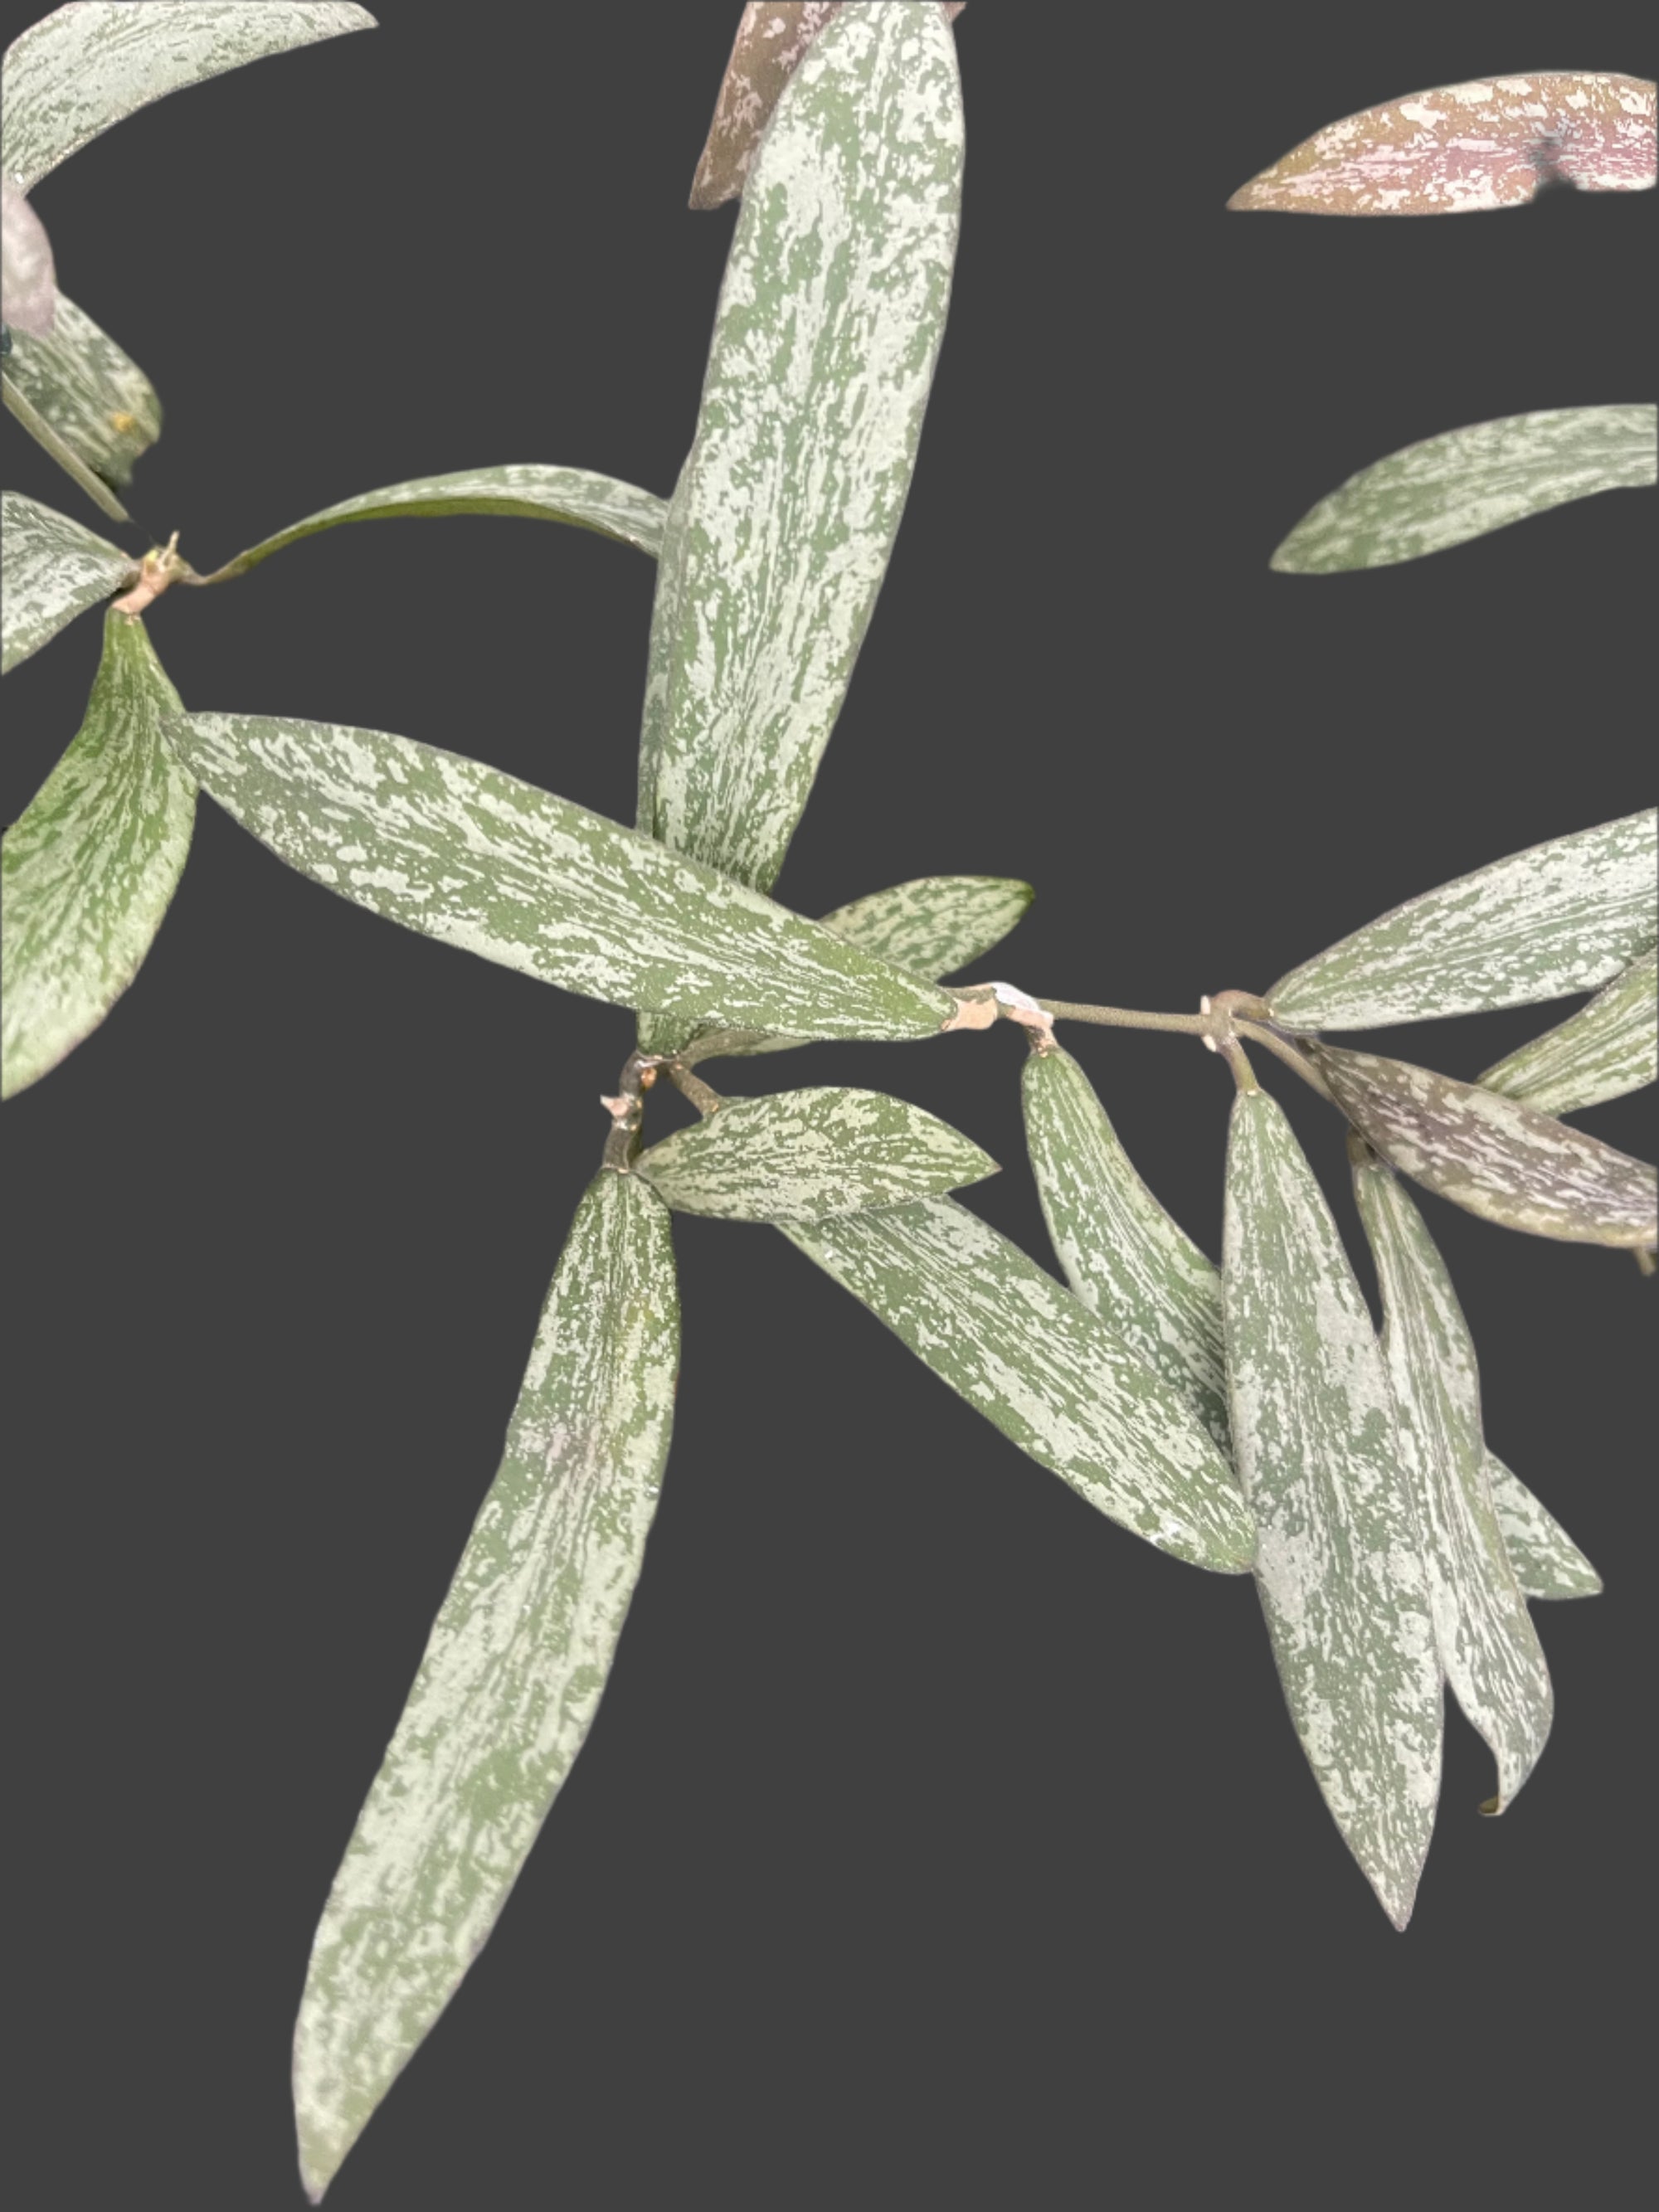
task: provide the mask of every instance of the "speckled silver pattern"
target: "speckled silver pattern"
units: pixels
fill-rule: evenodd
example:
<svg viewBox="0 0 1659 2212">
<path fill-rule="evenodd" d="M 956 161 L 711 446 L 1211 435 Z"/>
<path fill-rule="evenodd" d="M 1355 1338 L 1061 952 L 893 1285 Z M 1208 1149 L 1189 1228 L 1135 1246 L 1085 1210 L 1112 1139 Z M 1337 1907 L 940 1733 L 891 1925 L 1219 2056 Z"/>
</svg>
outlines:
<svg viewBox="0 0 1659 2212">
<path fill-rule="evenodd" d="M 1604 1586 L 1595 1568 L 1540 1500 L 1500 1461 L 1487 1451 L 1486 1473 L 1495 1510 L 1510 1559 L 1522 1594 L 1532 1600 L 1563 1600 L 1599 1594 Z"/>
<path fill-rule="evenodd" d="M 1577 1013 L 1488 1069 L 1479 1079 L 1483 1087 L 1522 1101 L 1542 1112 L 1559 1115 L 1624 1095 L 1654 1081 L 1659 1069 L 1659 952 L 1655 950 L 1614 978 Z"/>
<path fill-rule="evenodd" d="M 37 651 L 82 611 L 122 590 L 136 579 L 139 565 L 135 558 L 72 520 L 25 496 L 9 490 L 0 495 L 0 671 L 8 672 Z"/>
<path fill-rule="evenodd" d="M 119 489 L 129 484 L 136 462 L 161 434 L 162 413 L 159 398 L 145 374 L 76 303 L 60 293 L 54 329 L 48 337 L 16 337 L 6 368 L 10 381 L 81 461 L 106 484 Z"/>
</svg>

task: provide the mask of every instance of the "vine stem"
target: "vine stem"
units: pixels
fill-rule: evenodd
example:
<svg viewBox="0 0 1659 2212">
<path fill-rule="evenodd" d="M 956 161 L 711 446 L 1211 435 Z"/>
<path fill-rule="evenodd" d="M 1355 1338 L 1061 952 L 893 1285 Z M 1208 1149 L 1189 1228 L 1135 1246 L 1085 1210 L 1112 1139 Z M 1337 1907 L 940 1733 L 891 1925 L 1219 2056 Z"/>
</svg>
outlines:
<svg viewBox="0 0 1659 2212">
<path fill-rule="evenodd" d="M 1224 1054 L 1228 1039 L 1246 1039 L 1271 1051 L 1321 1096 L 1334 1105 L 1334 1098 L 1321 1073 L 1297 1047 L 1266 1021 L 1249 1017 L 1269 1012 L 1265 1002 L 1247 994 L 1230 992 L 1218 994 L 1197 1014 L 1165 1013 L 1042 999 L 1036 1002 L 1055 1020 L 1073 1020 L 1099 1025 L 1176 1033 L 1200 1037 Z"/>
</svg>

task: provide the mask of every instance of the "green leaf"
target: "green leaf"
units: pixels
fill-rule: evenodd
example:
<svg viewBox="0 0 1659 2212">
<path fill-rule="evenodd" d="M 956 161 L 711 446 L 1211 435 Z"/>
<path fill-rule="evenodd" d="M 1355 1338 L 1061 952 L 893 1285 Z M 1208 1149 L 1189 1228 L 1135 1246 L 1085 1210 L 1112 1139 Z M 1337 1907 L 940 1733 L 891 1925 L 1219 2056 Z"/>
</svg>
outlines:
<svg viewBox="0 0 1659 2212">
<path fill-rule="evenodd" d="M 82 461 L 27 398 L 9 374 L 0 373 L 0 396 L 5 408 L 38 444 L 62 467 L 106 515 L 115 521 L 131 524 L 133 519 L 116 495 Z"/>
<path fill-rule="evenodd" d="M 1310 1042 L 1305 1048 L 1342 1110 L 1376 1150 L 1403 1173 L 1468 1210 L 1510 1229 L 1557 1239 L 1650 1249 L 1659 1237 L 1654 1169 L 1571 1126 L 1489 1091 L 1406 1063 Z"/>
<path fill-rule="evenodd" d="M 635 1177 L 602 1171 L 582 1199 L 544 1307 L 499 1468 L 436 1619 L 412 1689 L 337 1873 L 313 1946 L 295 2043 L 295 2092 L 303 2181 L 317 2202 L 398 2073 L 434 2023 L 484 1943 L 593 1720 L 642 1563 L 668 1449 L 678 1352 L 678 1310 L 668 1212 Z"/>
<path fill-rule="evenodd" d="M 243 552 L 218 573 L 226 577 L 246 573 L 279 549 L 340 523 L 464 514 L 507 516 L 562 522 L 593 531 L 655 556 L 660 546 L 666 501 L 637 487 L 593 471 L 531 464 L 511 464 L 417 479 L 357 495 L 307 517 Z"/>
<path fill-rule="evenodd" d="M 234 0 L 153 0 L 149 5 L 64 5 L 21 32 L 5 52 L 0 100 L 0 127 L 8 171 L 26 192 L 76 150 L 137 109 L 174 91 L 266 56 L 374 25 L 366 9 L 319 0 L 264 0 L 256 7 Z"/>
<path fill-rule="evenodd" d="M 1562 1024 L 1512 1053 L 1480 1078 L 1482 1087 L 1522 1101 L 1540 1111 L 1560 1115 L 1620 1096 L 1654 1081 L 1659 1072 L 1659 952 L 1656 949 L 1613 980 L 1585 1006 Z"/>
<path fill-rule="evenodd" d="M 53 331 L 46 337 L 15 335 L 6 371 L 20 395 L 85 468 L 111 489 L 128 485 L 137 460 L 160 437 L 163 416 L 158 397 L 144 373 L 74 302 L 60 294 Z"/>
<path fill-rule="evenodd" d="M 641 828 L 763 890 L 775 880 L 837 715 L 885 568 L 912 473 L 949 295 L 959 210 L 963 125 L 952 40 L 936 7 L 843 8 L 811 45 L 779 103 L 745 191 L 722 288 L 697 430 L 679 491 L 685 538 L 658 598 L 667 635 L 652 659 L 666 690 L 643 747 Z"/>
<path fill-rule="evenodd" d="M 1362 1029 L 1547 1000 L 1597 987 L 1649 950 L 1659 933 L 1659 814 L 1650 808 L 1517 853 L 1407 902 L 1291 972 L 1267 994 L 1277 1021 L 1296 1031 Z"/>
<path fill-rule="evenodd" d="M 634 1167 L 670 1206 L 681 1211 L 733 1219 L 805 1223 L 845 1212 L 891 1206 L 974 1182 L 997 1171 L 996 1163 L 961 1133 L 929 1113 L 892 1097 L 860 1089 L 804 1088 L 770 1097 L 727 1102 L 702 1122 L 680 1130 L 640 1155 Z"/>
<path fill-rule="evenodd" d="M 1367 1155 L 1354 1165 L 1354 1189 L 1377 1269 L 1385 1317 L 1382 1346 L 1394 1401 L 1400 1457 L 1422 1535 L 1436 1638 L 1443 1671 L 1466 1717 L 1492 1749 L 1498 1766 L 1498 1790 L 1489 1810 L 1501 1813 L 1522 1785 L 1542 1751 L 1553 1718 L 1553 1692 L 1545 1658 L 1504 1545 L 1486 1471 L 1477 1363 L 1468 1331 L 1444 1265 L 1418 1210 L 1387 1167 Z"/>
<path fill-rule="evenodd" d="M 1083 1071 L 1068 1054 L 1057 1048 L 1027 1057 L 1022 1092 L 1028 1149 L 1048 1231 L 1066 1279 L 1075 1295 L 1190 1405 L 1224 1451 L 1230 1449 L 1219 1272 L 1158 1203 L 1135 1170 Z"/>
<path fill-rule="evenodd" d="M 1231 1468 L 1182 1398 L 1076 1299 L 1009 1242 L 951 1199 L 931 1198 L 882 1212 L 846 1215 L 782 1232 L 875 1313 L 922 1361 L 1030 1456 L 1060 1475 L 1099 1510 L 1176 1558 L 1223 1572 L 1243 1571 L 1253 1555 L 1251 1524 Z"/>
<path fill-rule="evenodd" d="M 1550 410 L 1472 425 L 1415 443 L 1359 471 L 1310 510 L 1275 550 L 1270 564 L 1275 571 L 1322 574 L 1395 564 L 1453 547 L 1565 502 L 1605 491 L 1652 485 L 1659 473 L 1658 409 L 1638 404 Z"/>
<path fill-rule="evenodd" d="M 0 963 L 3 968 L 3 1095 L 9 1097 L 43 1076 L 99 1024 L 136 975 L 160 926 L 187 856 L 194 816 L 195 788 L 175 763 L 162 734 L 162 719 L 180 710 L 180 702 L 154 653 L 142 622 L 111 611 L 106 618 L 103 655 L 81 728 L 49 778 L 3 841 Z"/>
<path fill-rule="evenodd" d="M 0 671 L 8 672 L 37 651 L 81 612 L 131 585 L 139 573 L 139 563 L 131 556 L 72 520 L 25 496 L 8 490 L 0 494 L 0 558 L 4 562 L 0 604 Z"/>
<path fill-rule="evenodd" d="M 1530 1599 L 1561 1600 L 1599 1594 L 1604 1586 L 1592 1565 L 1544 1505 L 1504 1463 L 1488 1452 L 1486 1467 L 1495 1510 L 1514 1571 L 1522 1592 Z"/>
<path fill-rule="evenodd" d="M 732 1028 L 799 1029 L 819 1036 L 890 1038 L 931 1035 L 954 1010 L 950 996 L 867 956 L 761 896 L 614 823 L 474 761 L 393 735 L 299 720 L 212 714 L 184 716 L 170 732 L 179 755 L 208 793 L 287 862 L 347 898 L 404 926 L 586 996 Z"/>
<path fill-rule="evenodd" d="M 1319 1187 L 1280 1109 L 1267 1092 L 1240 1092 L 1234 1104 L 1227 1163 L 1224 1293 L 1234 1444 L 1258 1530 L 1257 1581 L 1291 1719 L 1338 1827 L 1396 1928 L 1407 1925 L 1431 1832 L 1439 1786 L 1442 1731 L 1441 1677 L 1416 1517 L 1399 1459 L 1391 1393 L 1371 1320 Z"/>
</svg>

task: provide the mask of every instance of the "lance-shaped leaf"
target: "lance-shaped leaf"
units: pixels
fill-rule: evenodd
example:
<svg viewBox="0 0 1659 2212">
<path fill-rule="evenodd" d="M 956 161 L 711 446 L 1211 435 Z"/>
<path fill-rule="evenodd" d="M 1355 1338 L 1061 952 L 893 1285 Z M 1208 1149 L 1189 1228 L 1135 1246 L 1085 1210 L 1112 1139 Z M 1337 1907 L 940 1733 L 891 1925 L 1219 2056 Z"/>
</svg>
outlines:
<svg viewBox="0 0 1659 2212">
<path fill-rule="evenodd" d="M 1282 977 L 1268 995 L 1277 1020 L 1294 1030 L 1366 1028 L 1548 1000 L 1595 988 L 1646 952 L 1659 933 L 1659 814 L 1650 809 L 1523 850 L 1407 902 Z"/>
<path fill-rule="evenodd" d="M 1322 574 L 1391 565 L 1450 548 L 1573 500 L 1620 489 L 1650 486 L 1659 474 L 1656 406 L 1637 404 L 1550 410 L 1464 427 L 1413 444 L 1358 471 L 1305 514 L 1272 555 L 1271 567 L 1283 573 Z"/>
<path fill-rule="evenodd" d="M 751 1222 L 805 1223 L 846 1212 L 885 1207 L 968 1185 L 997 1171 L 996 1163 L 959 1132 L 920 1108 L 884 1094 L 842 1087 L 803 1088 L 769 1097 L 727 1102 L 704 1120 L 675 1133 L 639 1156 L 634 1167 L 670 1206 L 684 1212 Z"/>
<path fill-rule="evenodd" d="M 1165 1212 L 1136 1171 L 1082 1070 L 1070 1054 L 1057 1048 L 1029 1056 L 1024 1072 L 1023 1097 L 1028 1149 L 1048 1231 L 1067 1282 L 1079 1298 L 1186 1400 L 1224 1451 L 1229 1447 L 1220 1278 L 1218 1269 Z"/>
<path fill-rule="evenodd" d="M 176 750 L 204 789 L 284 860 L 346 898 L 419 932 L 584 995 L 734 1028 L 798 1029 L 819 1036 L 894 1038 L 933 1033 L 955 1009 L 950 996 L 871 957 L 753 891 L 623 827 L 475 761 L 386 733 L 298 720 L 212 714 L 184 716 L 171 729 Z"/>
<path fill-rule="evenodd" d="M 1561 1600 L 1599 1594 L 1604 1585 L 1593 1566 L 1543 1504 L 1503 1462 L 1488 1452 L 1485 1466 L 1498 1520 L 1520 1589 L 1528 1599 Z"/>
<path fill-rule="evenodd" d="M 1561 1115 L 1626 1094 L 1654 1081 L 1659 1071 L 1659 951 L 1655 951 L 1613 979 L 1585 1006 L 1565 1022 L 1510 1054 L 1480 1078 L 1481 1086 L 1521 1100 L 1544 1113 Z"/>
<path fill-rule="evenodd" d="M 678 1312 L 668 1211 L 634 1176 L 602 1172 L 582 1199 L 544 1307 L 498 1470 L 436 1619 L 410 1697 L 355 1829 L 315 1938 L 295 2042 L 295 2091 L 303 2182 L 316 2202 L 402 2068 L 438 2018 L 489 1936 L 595 1715 L 641 1567 L 667 1454 L 678 1351 Z"/>
<path fill-rule="evenodd" d="M 685 533 L 675 589 L 658 606 L 674 623 L 655 659 L 667 688 L 641 761 L 641 829 L 760 890 L 775 881 L 845 693 L 908 493 L 948 299 L 959 210 L 963 125 L 952 39 L 935 6 L 884 6 L 842 9 L 812 43 L 780 101 L 744 200 L 726 270 L 696 437 L 679 489 Z"/>
<path fill-rule="evenodd" d="M 1370 1154 L 1355 1161 L 1355 1193 L 1376 1262 L 1386 1318 L 1381 1343 L 1394 1401 L 1401 1466 L 1410 1486 L 1423 1547 L 1437 1646 L 1445 1675 L 1465 1715 L 1490 1747 L 1498 1763 L 1498 1792 L 1487 1810 L 1501 1813 L 1524 1783 L 1544 1747 L 1553 1718 L 1553 1692 L 1545 1658 L 1504 1541 L 1486 1470 L 1477 1364 L 1468 1331 L 1445 1267 L 1418 1210 L 1388 1169 Z"/>
<path fill-rule="evenodd" d="M 4 839 L 1 863 L 0 965 L 3 969 L 3 1094 L 9 1097 L 46 1073 L 99 1024 L 137 972 L 166 912 L 187 855 L 194 817 L 195 787 L 177 764 L 162 733 L 163 720 L 180 710 L 179 697 L 156 659 L 141 621 L 112 611 L 106 617 L 103 655 L 81 728 L 49 778 Z"/>
<path fill-rule="evenodd" d="M 841 0 L 747 0 L 717 100 L 714 118 L 695 176 L 689 205 L 696 211 L 712 209 L 741 194 L 760 140 L 782 90 L 809 45 L 840 7 Z M 966 0 L 945 0 L 944 15 L 951 21 L 959 13 Z"/>
<path fill-rule="evenodd" d="M 1401 1172 L 1469 1211 L 1511 1229 L 1555 1239 L 1650 1249 L 1659 1237 L 1654 1167 L 1516 1100 L 1407 1063 L 1310 1042 L 1306 1048 L 1342 1111 L 1378 1152 Z"/>
<path fill-rule="evenodd" d="M 225 578 L 246 573 L 285 546 L 337 525 L 375 520 L 463 514 L 517 517 L 567 523 L 620 540 L 654 556 L 659 550 L 667 502 L 644 489 L 597 472 L 532 464 L 517 463 L 413 480 L 358 495 L 303 519 L 240 554 L 216 574 Z"/>
<path fill-rule="evenodd" d="M 5 409 L 109 518 L 118 522 L 131 523 L 132 518 L 114 493 L 84 463 L 22 392 L 10 375 L 0 372 L 0 397 Z"/>
<path fill-rule="evenodd" d="M 54 327 L 49 337 L 17 337 L 6 370 L 16 392 L 78 462 L 106 487 L 118 489 L 129 484 L 136 462 L 161 434 L 162 409 L 145 374 L 73 301 L 60 294 Z"/>
<path fill-rule="evenodd" d="M 1294 1725 L 1334 1819 L 1396 1928 L 1408 1921 L 1438 1799 L 1442 1734 L 1441 1677 L 1418 1525 L 1399 1457 L 1391 1394 L 1370 1315 L 1320 1188 L 1280 1109 L 1267 1092 L 1240 1092 L 1234 1104 L 1227 1159 L 1223 1294 L 1235 1449 L 1258 1530 L 1256 1575 L 1279 1674 Z"/>
<path fill-rule="evenodd" d="M 0 495 L 0 669 L 8 672 L 34 653 L 80 613 L 131 584 L 140 566 L 132 556 L 72 520 L 9 489 Z"/>
<path fill-rule="evenodd" d="M 262 58 L 374 25 L 365 8 L 320 0 L 264 0 L 252 7 L 236 0 L 167 0 L 137 6 L 94 0 L 92 4 L 63 5 L 20 33 L 5 52 L 0 81 L 0 135 L 3 135 L 6 168 L 25 191 L 83 144 L 136 110 L 175 90 Z"/>
<path fill-rule="evenodd" d="M 1012 1244 L 951 1199 L 932 1198 L 881 1212 L 845 1215 L 783 1232 L 876 1314 L 922 1361 L 1030 1456 L 1060 1476 L 1103 1513 L 1176 1558 L 1219 1571 L 1243 1571 L 1253 1556 L 1251 1522 L 1231 1469 L 1184 1400 L 1084 1306 Z"/>
<path fill-rule="evenodd" d="M 1230 208 L 1336 215 L 1418 215 L 1490 210 L 1524 204 L 1545 184 L 1563 183 L 1589 191 L 1650 189 L 1655 185 L 1655 86 L 1652 82 L 1600 71 L 1528 73 L 1440 87 L 1386 103 L 1324 127 L 1234 193 Z"/>
</svg>

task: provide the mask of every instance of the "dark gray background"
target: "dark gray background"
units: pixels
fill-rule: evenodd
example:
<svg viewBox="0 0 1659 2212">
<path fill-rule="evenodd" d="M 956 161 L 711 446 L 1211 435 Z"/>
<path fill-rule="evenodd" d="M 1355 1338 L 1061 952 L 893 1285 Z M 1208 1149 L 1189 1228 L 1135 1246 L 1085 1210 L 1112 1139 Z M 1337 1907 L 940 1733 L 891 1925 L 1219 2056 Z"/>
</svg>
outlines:
<svg viewBox="0 0 1659 2212">
<path fill-rule="evenodd" d="M 1540 1612 L 1559 1696 L 1558 1737 L 1511 1816 L 1479 1820 L 1491 1763 L 1453 1717 L 1440 1826 L 1410 1934 L 1395 1936 L 1340 1844 L 1285 1720 L 1251 1587 L 1182 1569 L 1117 1530 L 982 1424 L 771 1231 L 683 1223 L 685 1355 L 674 1452 L 648 1562 L 599 1720 L 493 1942 L 336 2185 L 338 2208 L 653 2207 L 1188 2203 L 1235 2174 L 1310 2206 L 1366 2185 L 1607 2192 L 1634 2140 L 1629 1978 L 1652 1843 L 1632 1802 L 1646 1794 L 1650 1293 L 1626 1257 L 1507 1236 L 1427 1200 L 1481 1349 L 1491 1437 L 1603 1568 L 1606 1596 Z M 1519 847 L 1642 805 L 1652 495 L 1606 496 L 1374 577 L 1275 578 L 1267 555 L 1314 499 L 1400 444 L 1475 419 L 1651 393 L 1639 269 L 1654 265 L 1656 197 L 1574 198 L 1486 219 L 1352 223 L 1224 215 L 1228 191 L 1322 123 L 1413 88 L 1540 64 L 1655 71 L 1649 10 L 1348 15 L 1234 13 L 1218 37 L 1179 12 L 976 5 L 958 27 L 971 143 L 957 293 L 909 512 L 850 697 L 779 893 L 805 913 L 931 870 L 1024 874 L 1039 900 L 992 970 L 1040 993 L 1180 1009 L 1222 986 L 1255 988 L 1400 898 Z M 98 1034 L 5 1114 L 11 1357 L 15 2011 L 28 2032 L 14 2139 L 42 2208 L 167 2199 L 183 2212 L 295 2206 L 286 2050 L 313 1923 L 499 1449 L 542 1297 L 631 1036 L 629 1018 L 398 932 L 291 874 L 204 801 L 181 891 L 143 974 Z M 133 500 L 202 569 L 312 508 L 404 477 L 516 459 L 585 464 L 667 492 L 689 440 L 731 216 L 684 209 L 737 10 L 734 0 L 639 9 L 381 6 L 382 30 L 253 68 L 155 106 L 88 148 L 38 191 L 64 284 L 151 372 L 168 412 Z M 164 600 L 150 633 L 188 704 L 356 721 L 463 750 L 629 821 L 652 567 L 586 533 L 456 520 L 338 532 L 293 550 L 233 589 Z M 959 1123 L 1006 1165 L 970 1202 L 1048 1262 L 1019 1133 L 1016 1037 L 824 1049 L 731 1072 L 733 1091 L 844 1079 L 891 1086 Z M 1185 1040 L 1075 1032 L 1071 1040 L 1154 1188 L 1208 1249 L 1218 1248 L 1227 1075 Z M 97 652 L 89 617 L 8 680 L 3 815 L 19 812 L 76 726 Z M 1470 1076 L 1549 1018 L 1528 1011 L 1395 1035 L 1405 1054 Z M 1338 1126 L 1269 1067 L 1353 1238 Z M 9 425 L 6 481 L 96 523 L 68 483 Z M 1617 1144 L 1651 1151 L 1642 1097 L 1583 1117 Z"/>
</svg>

